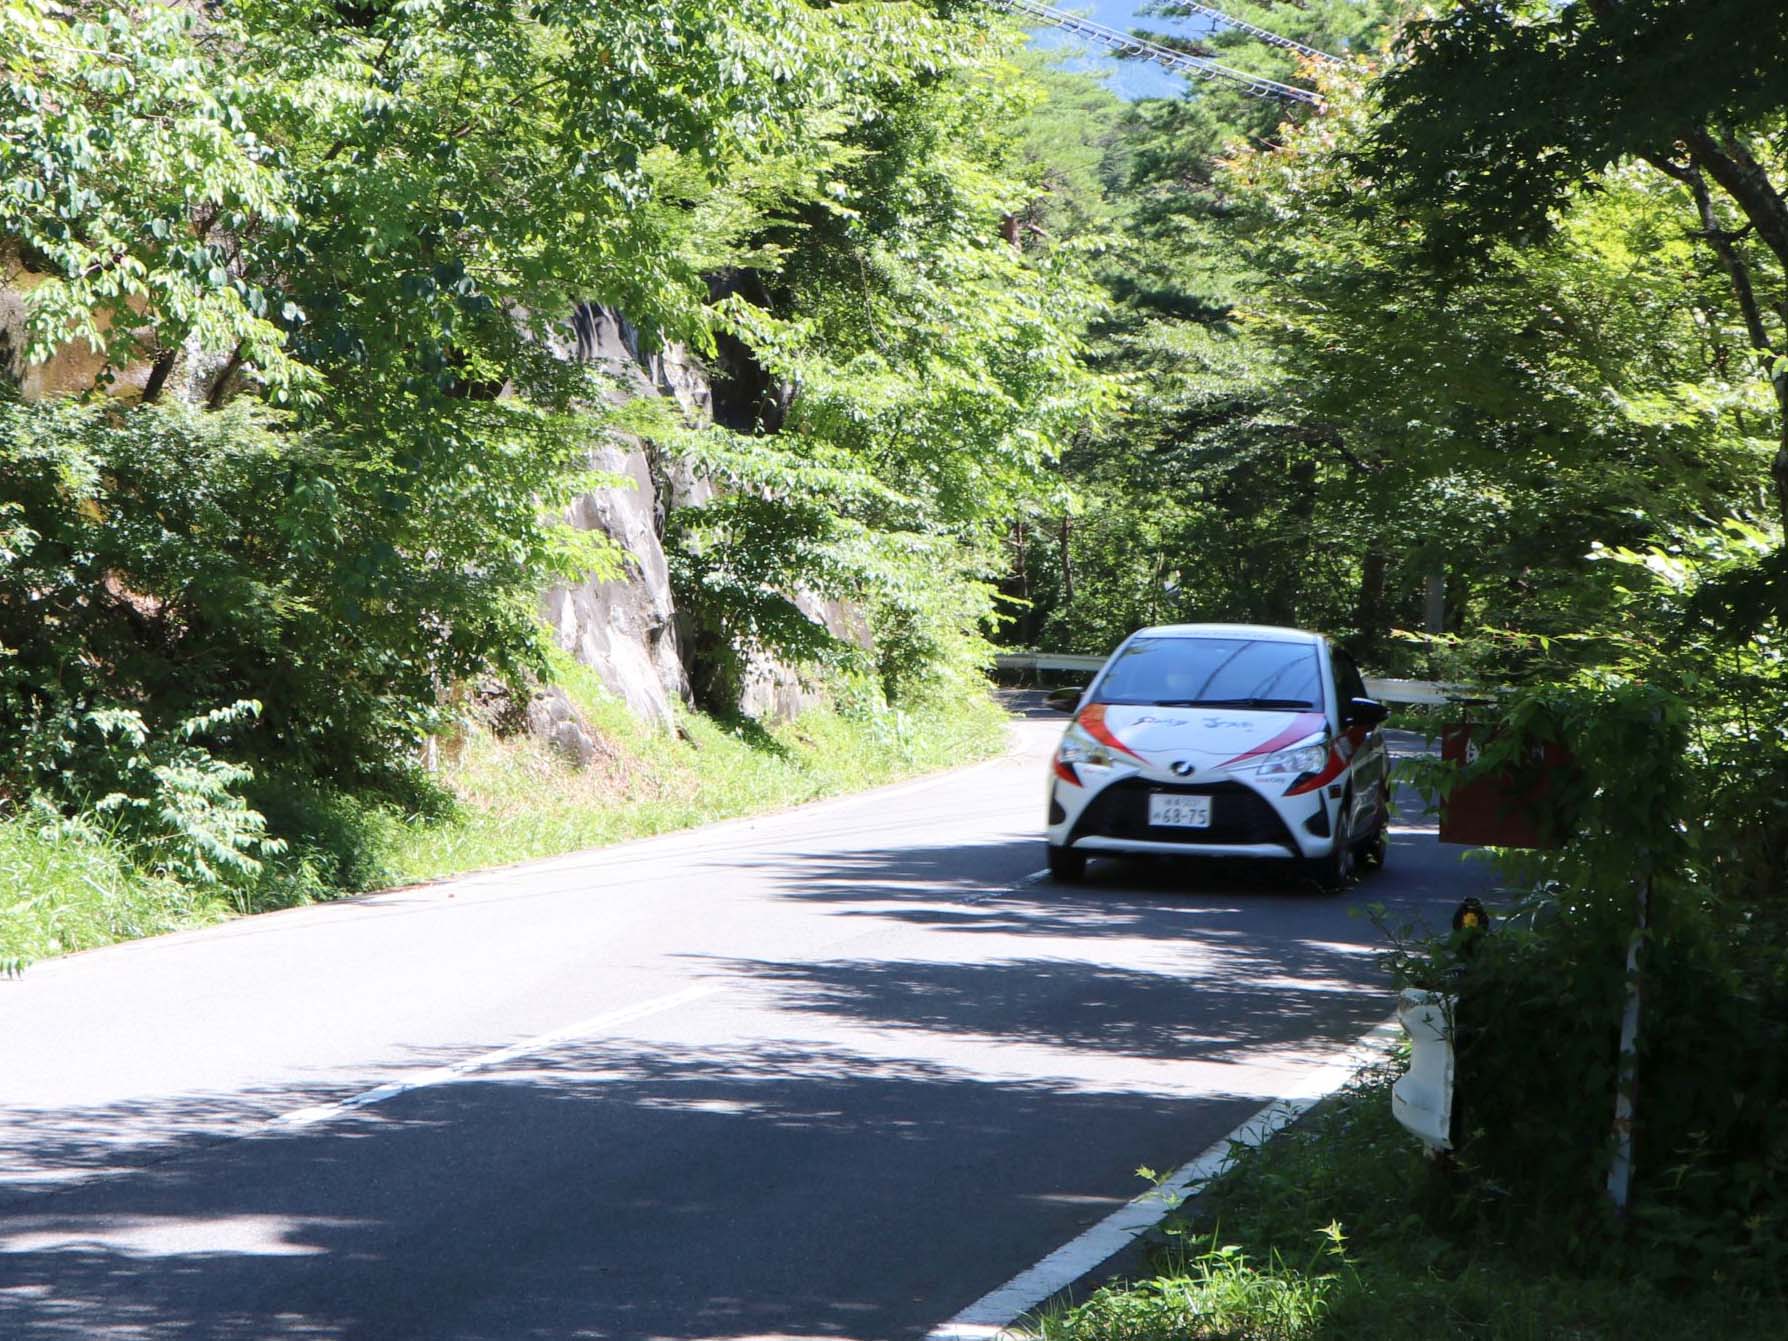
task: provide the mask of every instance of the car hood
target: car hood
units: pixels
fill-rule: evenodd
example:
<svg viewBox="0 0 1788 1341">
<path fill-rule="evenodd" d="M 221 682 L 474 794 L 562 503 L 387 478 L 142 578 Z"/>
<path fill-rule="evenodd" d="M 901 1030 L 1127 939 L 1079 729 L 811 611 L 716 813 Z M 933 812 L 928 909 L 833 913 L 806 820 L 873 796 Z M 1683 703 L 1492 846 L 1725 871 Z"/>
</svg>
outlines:
<svg viewBox="0 0 1788 1341">
<path fill-rule="evenodd" d="M 1161 770 L 1176 760 L 1187 760 L 1202 770 L 1238 763 L 1294 745 L 1326 729 L 1326 715 L 1318 710 L 1257 710 L 1222 708 L 1196 708 L 1094 703 L 1082 709 L 1076 719 L 1084 731 L 1140 764 Z"/>
</svg>

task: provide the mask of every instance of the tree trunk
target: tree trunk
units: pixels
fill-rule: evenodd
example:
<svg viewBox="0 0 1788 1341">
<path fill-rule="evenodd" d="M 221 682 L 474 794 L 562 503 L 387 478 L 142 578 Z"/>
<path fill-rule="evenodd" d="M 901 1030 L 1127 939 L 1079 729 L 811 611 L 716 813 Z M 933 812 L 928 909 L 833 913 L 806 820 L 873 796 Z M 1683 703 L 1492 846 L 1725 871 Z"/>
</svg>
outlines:
<svg viewBox="0 0 1788 1341">
<path fill-rule="evenodd" d="M 1074 598 L 1074 577 L 1071 556 L 1071 518 L 1065 514 L 1061 520 L 1059 536 L 1059 551 L 1064 605 L 1070 605 Z"/>
<path fill-rule="evenodd" d="M 1788 529 L 1788 380 L 1788 368 L 1778 369 L 1767 357 L 1773 346 L 1763 325 L 1751 275 L 1730 236 L 1720 228 L 1701 173 L 1706 172 L 1735 204 L 1763 244 L 1774 254 L 1783 271 L 1784 286 L 1788 286 L 1788 202 L 1763 167 L 1735 133 L 1726 132 L 1717 137 L 1704 127 L 1695 126 L 1682 135 L 1680 144 L 1688 150 L 1689 166 L 1671 162 L 1668 154 L 1648 154 L 1647 160 L 1671 177 L 1686 183 L 1695 194 L 1707 237 L 1730 277 L 1753 344 L 1766 358 L 1765 372 L 1772 382 L 1778 406 L 1779 448 L 1770 468 L 1779 520 Z M 1614 10 L 1614 0 L 1588 0 L 1597 17 L 1607 19 Z M 1786 294 L 1779 308 L 1788 317 L 1788 298 Z"/>
<path fill-rule="evenodd" d="M 1447 605 L 1447 585 L 1445 572 L 1430 573 L 1425 580 L 1424 605 L 1424 631 L 1431 636 L 1445 633 Z"/>
<path fill-rule="evenodd" d="M 1788 269 L 1788 203 L 1770 180 L 1767 172 L 1735 137 L 1728 135 L 1718 142 L 1704 130 L 1698 128 L 1683 137 L 1695 161 L 1707 172 L 1737 204 L 1760 238 Z"/>
<path fill-rule="evenodd" d="M 1788 271 L 1788 206 L 1760 167 L 1745 154 L 1750 171 L 1714 144 L 1710 137 L 1700 136 L 1687 167 L 1655 155 L 1648 159 L 1656 168 L 1690 188 L 1701 225 L 1701 236 L 1714 252 L 1729 279 L 1752 346 L 1771 382 L 1778 409 L 1778 448 L 1770 469 L 1779 521 L 1788 529 L 1788 366 L 1777 367 L 1781 357 L 1767 327 L 1751 266 L 1737 246 L 1738 236 L 1727 229 L 1703 173 L 1713 176 L 1739 205 L 1760 236 L 1782 257 L 1785 277 Z M 1768 219 L 1773 227 L 1766 229 L 1759 221 Z"/>
<path fill-rule="evenodd" d="M 243 349 L 239 343 L 232 352 L 228 360 L 216 377 L 207 401 L 207 408 L 214 411 L 221 408 L 228 394 L 232 379 L 243 364 Z"/>
<path fill-rule="evenodd" d="M 145 405 L 154 403 L 160 396 L 178 357 L 179 349 L 166 349 L 159 353 L 153 361 L 150 373 L 141 397 L 141 403 Z"/>
<path fill-rule="evenodd" d="M 1614 1150 L 1606 1182 L 1607 1193 L 1618 1214 L 1624 1217 L 1629 1211 L 1633 1168 L 1633 1135 L 1636 1118 L 1638 1091 L 1638 1054 L 1643 1007 L 1642 955 L 1648 932 L 1651 883 L 1649 876 L 1641 884 L 1638 894 L 1635 926 L 1629 938 L 1626 963 L 1626 990 L 1621 1021 L 1614 1119 L 1612 1131 Z"/>
<path fill-rule="evenodd" d="M 1384 610 L 1388 560 L 1381 547 L 1375 544 L 1366 554 L 1362 562 L 1356 617 L 1357 638 L 1356 653 L 1363 661 L 1375 653 L 1388 629 Z"/>
<path fill-rule="evenodd" d="M 1754 346 L 1762 357 L 1778 406 L 1778 450 L 1770 469 L 1779 521 L 1788 529 L 1788 367 L 1778 366 L 1781 356 L 1764 327 L 1752 277 L 1731 236 L 1722 230 L 1700 174 L 1704 171 L 1733 200 L 1756 235 L 1775 256 L 1788 283 L 1788 202 L 1770 179 L 1767 171 L 1737 138 L 1729 134 L 1717 140 L 1700 128 L 1683 137 L 1692 158 L 1688 177 L 1672 173 L 1688 183 L 1695 195 L 1709 242 L 1727 270 Z"/>
<path fill-rule="evenodd" d="M 1302 578 L 1308 567 L 1308 557 L 1313 547 L 1313 532 L 1318 500 L 1318 465 L 1314 457 L 1293 457 L 1285 471 L 1288 525 L 1286 530 L 1297 537 L 1298 550 L 1291 563 L 1276 565 L 1270 560 L 1263 566 L 1263 576 L 1269 584 L 1265 605 L 1266 622 L 1296 626 L 1302 621 Z"/>
<path fill-rule="evenodd" d="M 1778 407 L 1778 449 L 1773 461 L 1771 471 L 1775 489 L 1779 520 L 1788 533 L 1788 366 L 1773 374 L 1772 380 Z"/>
</svg>

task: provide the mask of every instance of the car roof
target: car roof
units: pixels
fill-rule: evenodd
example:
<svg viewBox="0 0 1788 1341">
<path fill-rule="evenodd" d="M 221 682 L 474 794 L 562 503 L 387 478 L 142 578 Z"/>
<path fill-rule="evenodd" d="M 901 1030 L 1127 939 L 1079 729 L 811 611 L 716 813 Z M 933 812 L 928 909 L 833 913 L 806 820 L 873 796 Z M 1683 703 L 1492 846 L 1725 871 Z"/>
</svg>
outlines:
<svg viewBox="0 0 1788 1341">
<path fill-rule="evenodd" d="M 1227 638 L 1246 637 L 1261 641 L 1271 641 L 1316 644 L 1324 641 L 1323 635 L 1310 631 L 1274 626 L 1224 623 L 1205 623 L 1153 626 L 1137 630 L 1131 637 L 1223 637 Z"/>
</svg>

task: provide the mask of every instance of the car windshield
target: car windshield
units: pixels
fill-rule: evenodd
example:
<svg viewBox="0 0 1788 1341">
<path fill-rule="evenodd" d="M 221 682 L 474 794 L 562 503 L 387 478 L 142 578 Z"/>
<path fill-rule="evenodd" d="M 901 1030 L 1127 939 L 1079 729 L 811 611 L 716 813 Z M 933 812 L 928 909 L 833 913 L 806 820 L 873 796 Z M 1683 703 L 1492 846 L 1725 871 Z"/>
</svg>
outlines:
<svg viewBox="0 0 1788 1341">
<path fill-rule="evenodd" d="M 1096 701 L 1115 704 L 1236 707 L 1293 710 L 1319 708 L 1321 701 L 1317 655 L 1311 643 L 1228 637 L 1179 637 L 1136 638 L 1117 656 L 1097 688 Z"/>
</svg>

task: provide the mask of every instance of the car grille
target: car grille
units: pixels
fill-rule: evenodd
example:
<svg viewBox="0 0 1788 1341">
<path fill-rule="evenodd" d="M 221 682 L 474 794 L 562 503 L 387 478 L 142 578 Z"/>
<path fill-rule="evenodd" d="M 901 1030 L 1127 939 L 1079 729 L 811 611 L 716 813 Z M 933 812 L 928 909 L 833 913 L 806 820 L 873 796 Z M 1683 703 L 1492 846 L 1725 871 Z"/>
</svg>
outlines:
<svg viewBox="0 0 1788 1341">
<path fill-rule="evenodd" d="M 1126 779 L 1105 789 L 1089 804 L 1076 824 L 1070 839 L 1093 835 L 1178 844 L 1190 847 L 1221 844 L 1275 844 L 1297 851 L 1290 832 L 1269 803 L 1252 789 L 1235 782 L 1185 785 L 1153 783 L 1140 779 Z M 1212 797 L 1212 824 L 1209 828 L 1155 827 L 1148 823 L 1148 796 L 1154 792 Z"/>
</svg>

